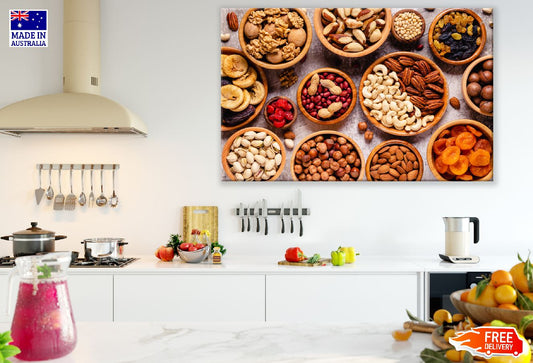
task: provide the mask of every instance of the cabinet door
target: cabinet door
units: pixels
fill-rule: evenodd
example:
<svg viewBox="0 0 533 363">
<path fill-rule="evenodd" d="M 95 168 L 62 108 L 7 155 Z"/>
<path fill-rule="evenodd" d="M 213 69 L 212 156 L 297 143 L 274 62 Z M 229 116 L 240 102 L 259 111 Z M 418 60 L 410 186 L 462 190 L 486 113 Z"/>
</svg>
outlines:
<svg viewBox="0 0 533 363">
<path fill-rule="evenodd" d="M 113 321 L 113 275 L 102 275 L 98 274 L 87 275 L 68 275 L 68 284 L 71 303 L 74 314 L 75 321 Z"/>
<path fill-rule="evenodd" d="M 114 275 L 114 313 L 115 321 L 265 321 L 265 275 L 161 275 Z"/>
<path fill-rule="evenodd" d="M 11 311 L 9 315 L 7 315 L 7 302 L 8 296 L 7 298 L 8 290 L 8 274 L 0 274 L 0 322 L 11 322 L 13 312 L 16 301 L 18 290 L 18 280 L 17 278 L 14 284 L 14 288 L 11 294 Z"/>
<path fill-rule="evenodd" d="M 381 323 L 402 322 L 407 319 L 405 309 L 409 309 L 412 313 L 417 313 L 418 290 L 417 273 L 410 274 L 365 274 L 343 275 L 336 274 L 310 275 L 266 275 L 266 321 L 273 321 L 340 323 L 360 323 L 364 322 Z"/>
</svg>

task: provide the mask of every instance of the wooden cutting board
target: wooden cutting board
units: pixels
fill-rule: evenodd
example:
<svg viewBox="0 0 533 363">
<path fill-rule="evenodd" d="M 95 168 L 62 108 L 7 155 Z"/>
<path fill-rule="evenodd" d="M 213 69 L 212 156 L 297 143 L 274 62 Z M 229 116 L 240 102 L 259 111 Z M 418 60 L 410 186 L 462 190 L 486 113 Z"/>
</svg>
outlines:
<svg viewBox="0 0 533 363">
<path fill-rule="evenodd" d="M 304 261 L 302 262 L 290 262 L 283 260 L 285 261 L 278 261 L 278 265 L 297 266 L 303 266 L 312 267 L 321 266 L 330 262 L 332 260 L 328 258 L 321 258 L 318 262 L 311 264 Z"/>
<path fill-rule="evenodd" d="M 210 242 L 218 241 L 218 207 L 214 206 L 183 206 L 183 228 L 182 237 L 185 242 L 191 242 L 192 238 L 191 231 L 194 229 L 203 230 L 207 230 L 211 233 Z"/>
<path fill-rule="evenodd" d="M 445 341 L 444 336 L 440 335 L 435 329 L 432 333 L 432 343 L 441 349 L 445 349 L 444 350 L 453 348 L 453 346 Z"/>
</svg>

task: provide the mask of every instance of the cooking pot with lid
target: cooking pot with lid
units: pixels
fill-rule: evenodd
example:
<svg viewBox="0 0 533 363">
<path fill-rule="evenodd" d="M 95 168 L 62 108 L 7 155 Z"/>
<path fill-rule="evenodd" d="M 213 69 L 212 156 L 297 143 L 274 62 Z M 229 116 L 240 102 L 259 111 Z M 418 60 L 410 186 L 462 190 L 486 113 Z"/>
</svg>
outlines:
<svg viewBox="0 0 533 363">
<path fill-rule="evenodd" d="M 7 240 L 13 242 L 13 256 L 16 257 L 29 255 L 33 255 L 44 252 L 55 252 L 55 241 L 67 238 L 65 235 L 55 235 L 55 232 L 44 230 L 36 226 L 39 224 L 36 222 L 31 222 L 31 227 L 25 230 L 15 232 L 9 236 L 2 236 L 1 239 Z"/>
</svg>

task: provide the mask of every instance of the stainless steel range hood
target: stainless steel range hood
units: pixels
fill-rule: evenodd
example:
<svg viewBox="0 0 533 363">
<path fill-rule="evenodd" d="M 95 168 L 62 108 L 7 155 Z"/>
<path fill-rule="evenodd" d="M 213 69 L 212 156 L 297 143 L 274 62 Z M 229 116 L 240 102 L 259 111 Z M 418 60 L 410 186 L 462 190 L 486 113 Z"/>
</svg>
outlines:
<svg viewBox="0 0 533 363">
<path fill-rule="evenodd" d="M 147 129 L 143 121 L 125 107 L 118 103 L 100 95 L 100 0 L 64 0 L 63 59 L 63 93 L 36 97 L 17 102 L 0 109 L 0 133 L 17 136 L 23 133 L 126 133 L 146 135 Z"/>
</svg>

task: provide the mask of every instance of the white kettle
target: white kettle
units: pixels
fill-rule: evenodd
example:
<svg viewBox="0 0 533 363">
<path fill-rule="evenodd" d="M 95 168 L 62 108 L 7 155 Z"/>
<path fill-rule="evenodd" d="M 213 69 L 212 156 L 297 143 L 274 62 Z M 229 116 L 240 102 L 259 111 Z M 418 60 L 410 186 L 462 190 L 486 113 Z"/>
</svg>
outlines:
<svg viewBox="0 0 533 363">
<path fill-rule="evenodd" d="M 441 254 L 441 258 L 452 262 L 475 263 L 479 261 L 479 258 L 475 256 L 470 256 L 471 234 L 470 227 L 472 223 L 474 227 L 473 239 L 473 243 L 479 243 L 479 219 L 476 217 L 442 217 L 445 225 L 445 255 L 444 253 L 445 259 Z"/>
</svg>

